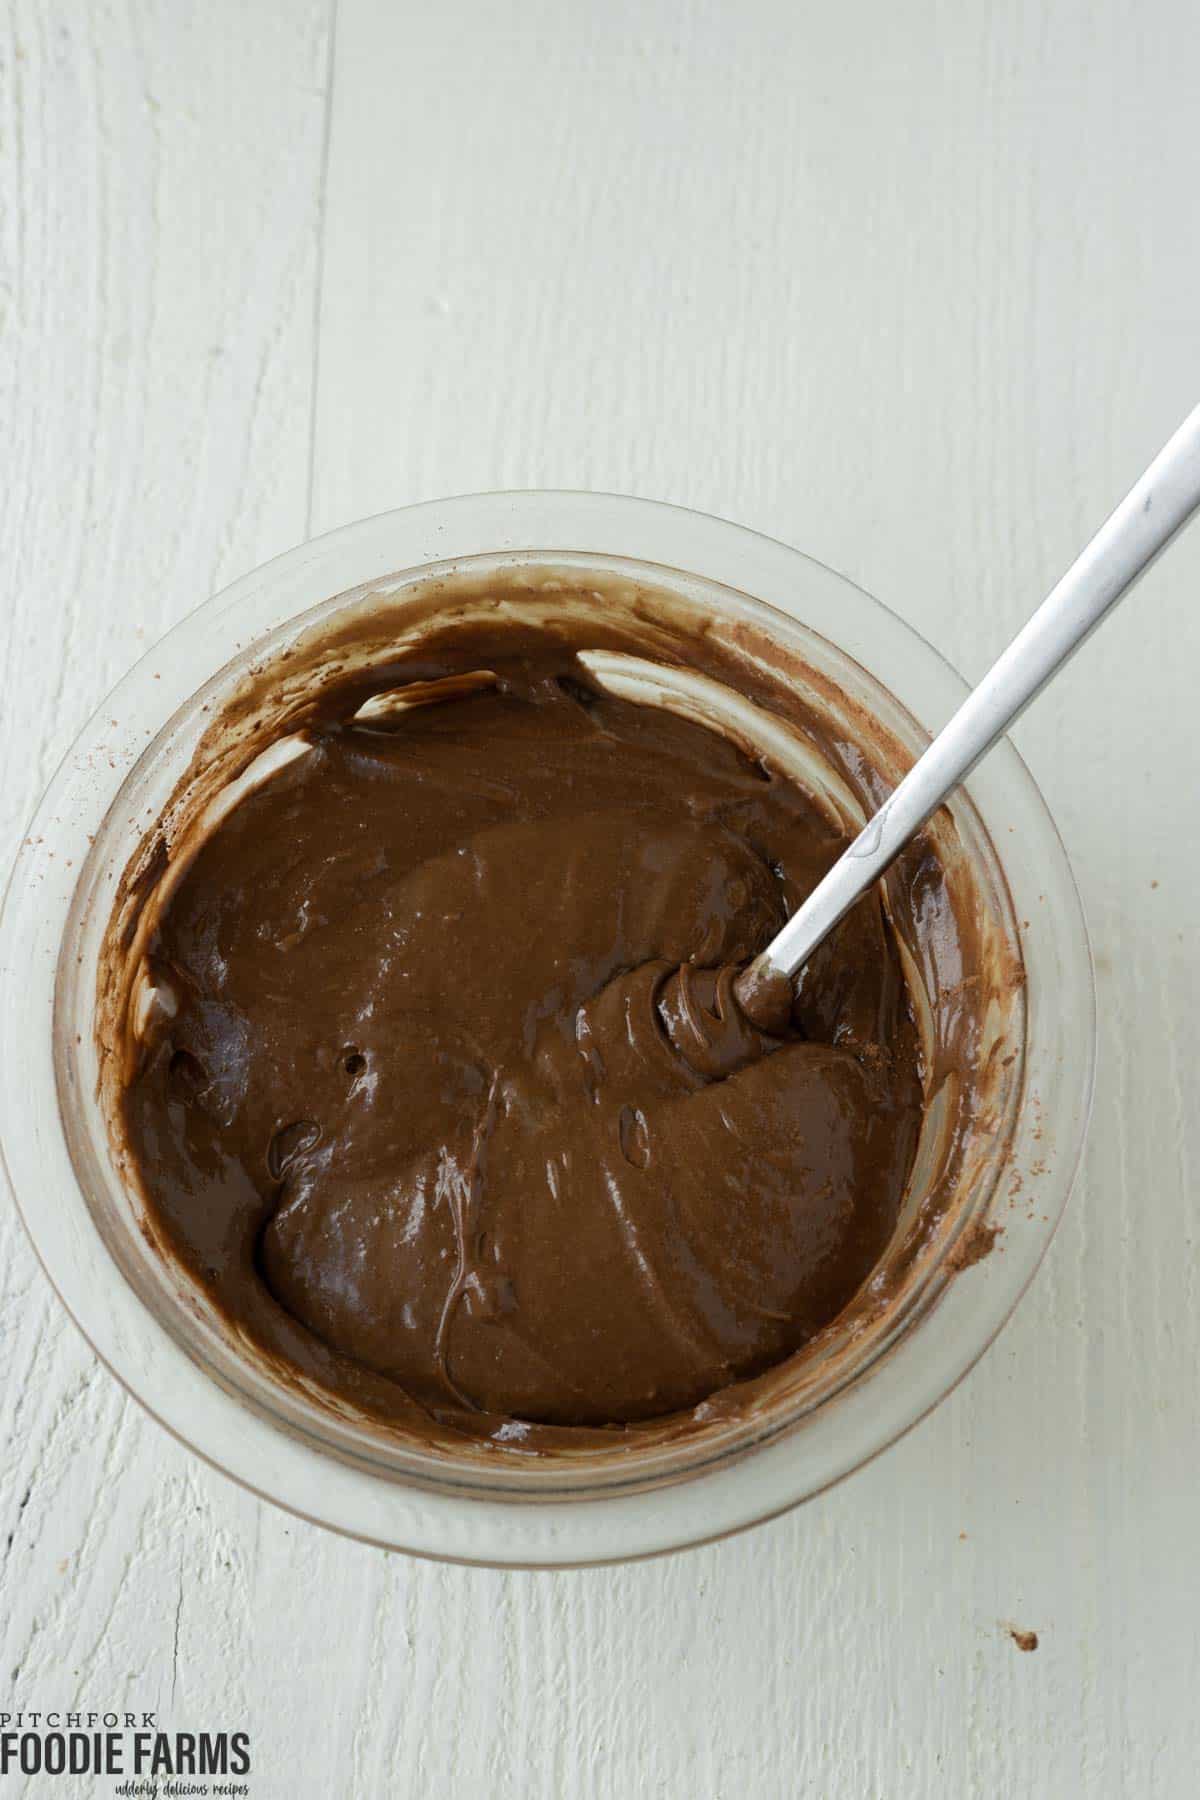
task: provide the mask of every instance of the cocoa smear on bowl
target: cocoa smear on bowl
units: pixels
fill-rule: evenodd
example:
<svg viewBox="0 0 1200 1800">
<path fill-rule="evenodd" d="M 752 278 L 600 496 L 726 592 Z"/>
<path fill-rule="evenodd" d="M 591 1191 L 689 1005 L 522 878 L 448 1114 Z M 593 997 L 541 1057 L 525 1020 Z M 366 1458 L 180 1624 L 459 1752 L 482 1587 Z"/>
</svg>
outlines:
<svg viewBox="0 0 1200 1800">
<path fill-rule="evenodd" d="M 664 588 L 537 569 L 424 582 L 398 603 L 366 597 L 253 670 L 206 730 L 188 773 L 122 880 L 103 961 L 97 1017 L 107 1115 L 142 1195 L 146 1229 L 245 1348 L 276 1374 L 428 1445 L 546 1453 L 643 1445 L 774 1411 L 898 1301 L 923 1257 L 959 1227 L 945 1272 L 971 1267 L 993 1244 L 996 1227 L 953 1219 L 955 1193 L 971 1160 L 985 1156 L 1013 1074 L 1011 1027 L 1022 976 L 1012 943 L 982 900 L 953 821 L 942 812 L 806 971 L 788 1033 L 732 1075 L 679 1067 L 659 1031 L 654 999 L 675 965 L 747 961 L 815 882 L 911 759 L 882 724 L 745 621 L 725 621 Z M 672 712 L 609 693 L 604 677 L 629 657 L 683 673 Z M 262 753 L 285 742 L 304 753 L 222 810 Z M 904 1196 L 914 1157 L 926 1167 L 919 1207 Z M 749 703 L 722 717 L 719 691 Z"/>
</svg>

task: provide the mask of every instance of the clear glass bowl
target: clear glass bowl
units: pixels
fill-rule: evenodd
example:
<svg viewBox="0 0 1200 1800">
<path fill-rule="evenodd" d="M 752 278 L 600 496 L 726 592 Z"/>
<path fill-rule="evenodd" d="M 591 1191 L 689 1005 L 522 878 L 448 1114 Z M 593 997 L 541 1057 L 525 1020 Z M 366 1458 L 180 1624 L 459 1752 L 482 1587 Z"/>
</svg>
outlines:
<svg viewBox="0 0 1200 1800">
<path fill-rule="evenodd" d="M 1015 1025 L 1018 1058 L 988 1147 L 896 1302 L 772 1402 L 673 1444 L 538 1462 L 469 1450 L 429 1454 L 274 1378 L 149 1246 L 98 1106 L 94 1019 L 97 958 L 118 877 L 186 765 L 214 706 L 263 649 L 373 590 L 399 588 L 438 565 L 470 559 L 639 566 L 644 578 L 776 631 L 915 752 L 962 698 L 964 683 L 917 635 L 861 590 L 798 552 L 729 523 L 656 503 L 605 495 L 537 492 L 470 496 L 403 509 L 337 531 L 274 560 L 199 608 L 135 667 L 82 732 L 49 787 L 15 866 L 0 923 L 6 1001 L 0 1020 L 0 1124 L 6 1169 L 29 1234 L 52 1283 L 97 1353 L 140 1402 L 184 1443 L 256 1492 L 317 1522 L 384 1546 L 473 1563 L 547 1567 L 628 1559 L 704 1541 L 774 1515 L 827 1487 L 888 1446 L 952 1389 L 993 1339 L 1031 1279 L 1064 1209 L 1082 1148 L 1092 1087 L 1095 1027 L 1091 965 L 1083 914 L 1062 845 L 1034 783 L 1010 744 L 997 747 L 951 808 L 978 880 L 1024 962 L 1025 985 Z M 973 1261 L 962 1249 L 981 1224 L 1003 1227 L 992 1254 Z"/>
</svg>

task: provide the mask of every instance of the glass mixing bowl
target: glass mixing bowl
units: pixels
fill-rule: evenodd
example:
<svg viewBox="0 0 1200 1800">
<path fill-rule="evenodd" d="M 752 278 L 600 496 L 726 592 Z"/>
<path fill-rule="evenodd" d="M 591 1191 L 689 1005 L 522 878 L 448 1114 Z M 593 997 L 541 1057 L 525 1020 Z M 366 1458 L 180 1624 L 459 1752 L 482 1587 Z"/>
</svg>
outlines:
<svg viewBox="0 0 1200 1800">
<path fill-rule="evenodd" d="M 1031 1279 L 1064 1209 L 1082 1148 L 1092 1087 L 1095 1027 L 1091 965 L 1083 914 L 1063 848 L 1034 783 L 1008 742 L 993 751 L 949 809 L 977 885 L 1026 976 L 1006 1026 L 1013 1053 L 997 1098 L 991 1137 L 887 1310 L 839 1335 L 768 1402 L 669 1443 L 545 1459 L 424 1449 L 276 1377 L 150 1245 L 99 1104 L 95 1025 L 97 964 L 118 878 L 188 764 L 204 727 L 250 664 L 369 592 L 396 595 L 434 569 L 536 563 L 622 570 L 773 635 L 915 755 L 964 695 L 964 683 L 923 640 L 860 589 L 792 549 L 721 520 L 630 497 L 536 492 L 471 496 L 419 505 L 349 526 L 279 557 L 200 607 L 135 667 L 84 729 L 48 789 L 14 868 L 0 924 L 0 964 L 7 994 L 0 1020 L 0 1125 L 7 1173 L 35 1250 L 62 1300 L 96 1351 L 132 1394 L 185 1444 L 257 1493 L 320 1523 L 381 1545 L 465 1562 L 547 1567 L 629 1559 L 708 1540 L 777 1514 L 839 1480 L 895 1440 L 950 1391 L 993 1339 Z"/>
</svg>

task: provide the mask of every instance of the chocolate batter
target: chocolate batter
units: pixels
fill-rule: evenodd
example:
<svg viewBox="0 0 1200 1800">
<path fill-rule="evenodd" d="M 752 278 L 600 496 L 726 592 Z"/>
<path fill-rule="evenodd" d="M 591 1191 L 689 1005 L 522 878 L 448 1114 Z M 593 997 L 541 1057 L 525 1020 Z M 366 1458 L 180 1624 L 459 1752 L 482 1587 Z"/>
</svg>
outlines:
<svg viewBox="0 0 1200 1800">
<path fill-rule="evenodd" d="M 737 1012 L 731 982 L 838 855 L 844 841 L 817 804 L 773 769 L 701 724 L 603 692 L 559 633 L 493 629 L 405 672 L 399 700 L 357 716 L 363 686 L 332 697 L 305 730 L 307 751 L 244 798 L 202 844 L 160 914 L 147 948 L 163 1007 L 123 1095 L 124 1126 L 156 1224 L 228 1316 L 273 1353 L 378 1414 L 415 1407 L 503 1438 L 508 1420 L 569 1427 L 620 1426 L 682 1409 L 789 1356 L 840 1311 L 874 1266 L 893 1230 L 920 1126 L 923 1098 L 916 1037 L 895 943 L 876 897 L 865 900 L 804 974 L 793 1007 L 755 1025 Z"/>
</svg>

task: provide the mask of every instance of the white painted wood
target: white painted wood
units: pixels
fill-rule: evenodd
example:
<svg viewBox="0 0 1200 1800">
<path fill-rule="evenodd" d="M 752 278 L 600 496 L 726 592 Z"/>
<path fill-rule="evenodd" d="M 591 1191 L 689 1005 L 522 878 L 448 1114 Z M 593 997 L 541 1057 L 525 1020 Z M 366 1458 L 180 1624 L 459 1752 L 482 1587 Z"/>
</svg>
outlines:
<svg viewBox="0 0 1200 1800">
<path fill-rule="evenodd" d="M 611 486 L 693 504 L 771 531 L 855 576 L 978 675 L 1200 391 L 1195 121 L 1200 15 L 1186 0 L 849 1 L 838 8 L 755 0 L 337 2 L 325 157 L 329 5 L 20 0 L 4 57 L 2 544 L 6 577 L 1 823 L 14 839 L 57 752 L 139 648 L 221 581 L 305 533 L 314 529 L 434 493 L 507 485 Z M 1005 1335 L 961 1390 L 899 1448 L 803 1512 L 723 1546 L 628 1570 L 514 1576 L 440 1568 L 338 1542 L 241 1495 L 133 1412 L 60 1316 L 9 1212 L 1 1214 L 0 1696 L 154 1706 L 181 1728 L 214 1720 L 255 1733 L 255 1795 L 834 1796 L 1191 1794 L 1200 1757 L 1195 1478 L 1200 1470 L 1200 1285 L 1191 1193 L 1200 1147 L 1192 1089 L 1200 1048 L 1194 676 L 1200 664 L 1200 537 L 1182 542 L 1017 732 L 1070 848 L 1093 926 L 1101 995 L 1101 1083 L 1084 1180 L 1046 1267 Z M 1016 1651 L 1004 1621 L 1040 1632 L 1036 1654 Z"/>
<path fill-rule="evenodd" d="M 206 593 L 305 535 L 314 330 L 329 7 L 326 2 L 102 0 L 82 5 L 19 0 L 0 20 L 0 306 L 0 552 L 3 570 L 0 825 L 5 866 L 44 781 L 81 724 L 123 670 Z M 142 1705 L 179 1719 L 244 1721 L 274 1714 L 254 1697 L 266 1663 L 250 1629 L 258 1592 L 271 1588 L 252 1547 L 258 1509 L 197 1466 L 127 1400 L 82 1344 L 39 1272 L 5 1196 L 0 1226 L 0 1706 Z M 311 1761 L 325 1734 L 311 1707 L 282 1732 Z"/>
</svg>

